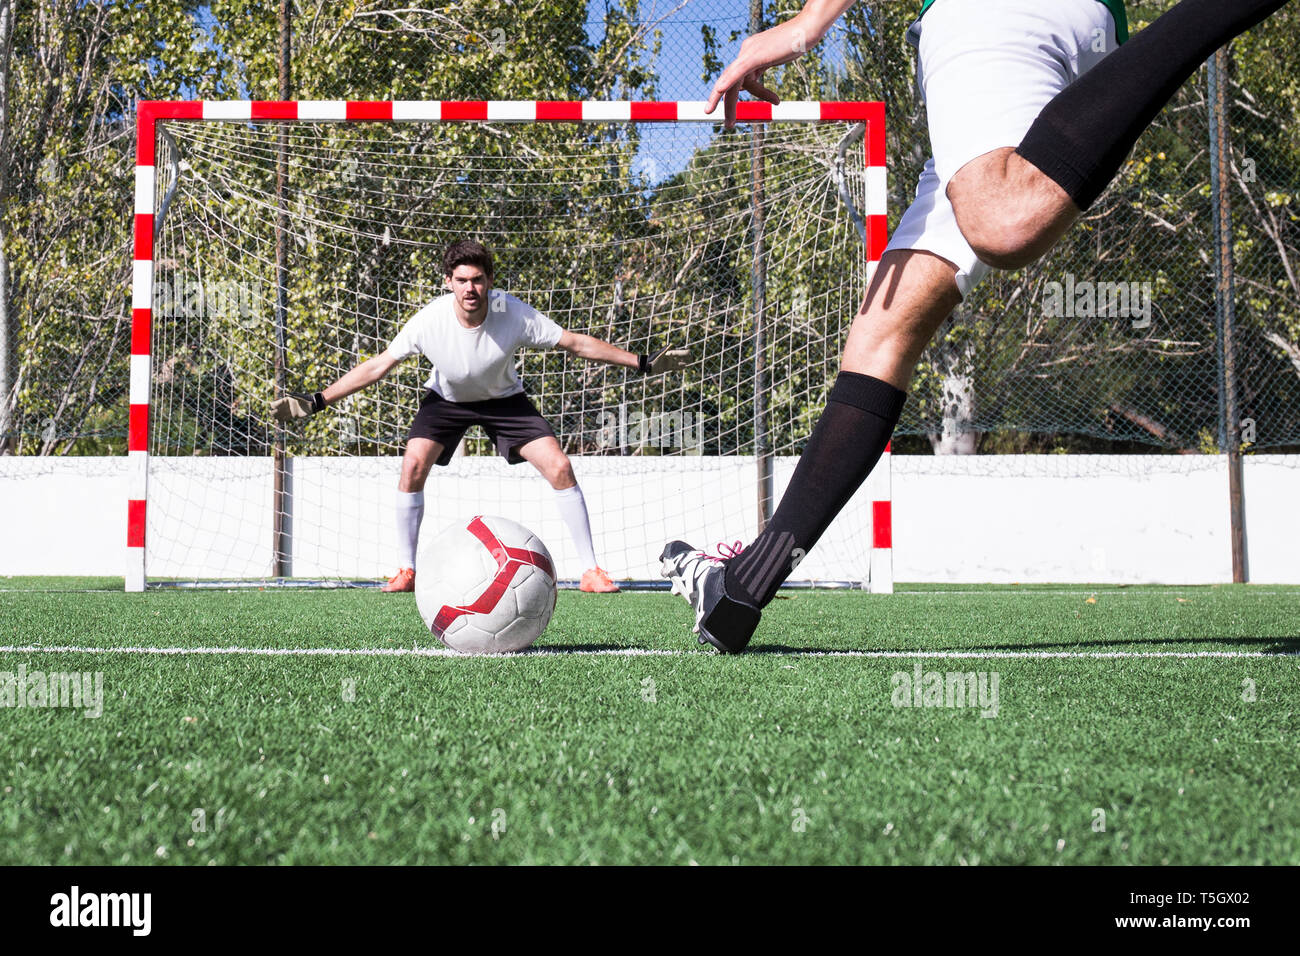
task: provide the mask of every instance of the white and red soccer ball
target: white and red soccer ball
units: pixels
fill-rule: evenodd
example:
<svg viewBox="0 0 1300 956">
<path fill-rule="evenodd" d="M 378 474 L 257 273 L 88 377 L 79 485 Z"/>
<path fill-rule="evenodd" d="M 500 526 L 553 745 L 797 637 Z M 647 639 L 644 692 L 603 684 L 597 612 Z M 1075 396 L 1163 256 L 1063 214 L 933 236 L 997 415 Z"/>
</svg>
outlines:
<svg viewBox="0 0 1300 956">
<path fill-rule="evenodd" d="M 424 622 L 446 647 L 467 654 L 510 653 L 531 645 L 547 627 L 555 607 L 557 591 L 553 559 L 540 539 L 522 525 L 496 516 L 476 516 L 466 523 L 457 524 L 432 537 L 420 541 L 415 589 L 417 605 Z"/>
</svg>

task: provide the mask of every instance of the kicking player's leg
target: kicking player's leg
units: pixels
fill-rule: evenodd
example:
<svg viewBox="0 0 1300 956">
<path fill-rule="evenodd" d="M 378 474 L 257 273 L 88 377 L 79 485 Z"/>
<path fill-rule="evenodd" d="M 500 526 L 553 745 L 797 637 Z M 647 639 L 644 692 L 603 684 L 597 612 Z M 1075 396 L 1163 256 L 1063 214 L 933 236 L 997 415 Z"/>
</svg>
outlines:
<svg viewBox="0 0 1300 956">
<path fill-rule="evenodd" d="M 903 217 L 852 327 L 840 374 L 773 519 L 748 549 L 721 568 L 683 542 L 671 542 L 663 551 L 664 573 L 695 608 L 700 638 L 727 652 L 744 649 L 764 607 L 867 476 L 892 435 L 916 361 L 940 323 L 989 270 L 962 234 L 945 188 L 954 173 L 978 156 L 1018 142 L 1044 104 L 1114 45 L 1114 25 L 1106 8 L 1093 0 L 1057 0 L 1046 15 L 1040 3 L 1000 2 L 990 14 L 989 5 L 937 0 L 923 23 L 919 62 L 935 156 L 922 173 L 915 200 Z"/>
<path fill-rule="evenodd" d="M 680 541 L 670 542 L 661 554 L 663 573 L 694 608 L 700 639 L 728 653 L 743 650 L 759 620 L 759 613 L 793 571 L 797 559 L 809 551 L 872 470 L 892 436 L 916 362 L 941 323 L 989 270 L 963 237 L 933 160 L 922 171 L 915 198 L 895 231 L 850 330 L 839 376 L 769 525 L 738 557 L 722 562 Z M 986 126 L 977 130 L 979 144 L 1022 133 L 1023 127 L 1010 133 Z M 1026 82 L 1006 86 L 1013 96 L 1025 95 Z M 1024 109 L 1022 123 L 1032 122 L 1032 110 Z"/>
<path fill-rule="evenodd" d="M 1280 9 L 1289 0 L 1183 0 L 1092 70 L 1088 71 L 1045 105 L 1015 149 L 1002 148 L 981 157 L 953 175 L 948 190 L 963 231 L 983 261 L 1002 268 L 1018 268 L 1040 257 L 1065 231 L 1082 210 L 1086 210 L 1114 178 L 1139 137 L 1177 90 L 1214 51 Z"/>
<path fill-rule="evenodd" d="M 396 503 L 396 526 L 398 541 L 398 572 L 381 589 L 386 592 L 414 591 L 415 557 L 419 531 L 424 512 L 424 486 L 432 466 L 444 456 L 445 448 L 441 443 L 425 438 L 414 437 L 408 439 L 403 458 Z"/>
<path fill-rule="evenodd" d="M 556 503 L 577 550 L 584 569 L 580 585 L 581 590 L 596 593 L 613 593 L 619 590 L 606 573 L 598 566 L 595 555 L 589 515 L 584 496 L 577 482 L 569 459 L 553 435 L 535 439 L 518 448 L 516 454 L 534 465 L 556 492 Z"/>
<path fill-rule="evenodd" d="M 901 248 L 886 251 L 850 330 L 840 374 L 778 506 L 764 531 L 738 556 L 724 563 L 679 541 L 669 543 L 661 555 L 664 573 L 695 610 L 700 639 L 727 653 L 743 650 L 758 622 L 760 609 L 770 602 L 803 555 L 811 549 L 877 463 L 893 433 L 916 362 L 937 328 L 962 299 L 957 275 L 967 275 L 955 264 L 929 250 Z M 921 195 L 900 224 L 899 237 L 924 228 L 924 212 L 934 194 L 934 183 L 928 196 Z M 956 246 L 964 245 L 948 210 L 946 233 Z M 983 274 L 968 247 L 963 255 L 977 275 Z"/>
<path fill-rule="evenodd" d="M 937 328 L 962 300 L 955 279 L 957 266 L 927 251 L 904 249 L 885 253 L 849 333 L 841 371 L 829 392 L 828 402 L 804 448 L 788 486 L 766 529 L 738 557 L 726 564 L 726 591 L 737 599 L 760 608 L 770 603 L 801 557 L 811 549 L 872 470 L 893 435 L 915 365 Z"/>
<path fill-rule="evenodd" d="M 948 185 L 948 193 L 962 231 L 982 261 L 996 268 L 1011 270 L 1022 268 L 1043 256 L 1074 223 L 1081 211 L 1064 190 L 1016 152 L 1015 148 L 1005 147 L 984 155 L 969 163 L 956 174 Z"/>
<path fill-rule="evenodd" d="M 891 249 L 884 254 L 868 291 L 851 327 L 842 359 L 842 372 L 873 377 L 905 392 L 921 355 L 939 326 L 961 302 L 963 297 L 955 280 L 957 266 L 931 251 L 905 247 Z"/>
<path fill-rule="evenodd" d="M 1055 0 L 1050 5 L 1024 0 L 972 4 L 956 0 L 937 0 L 922 20 L 918 51 L 918 76 L 925 97 L 935 176 L 952 206 L 962 233 L 984 263 L 1003 268 L 1024 263 L 1015 258 L 1042 254 L 1078 215 L 1059 188 L 1023 168 L 1025 163 L 1007 160 L 1045 107 L 1070 84 L 1099 65 L 1118 45 L 1114 20 L 1108 9 L 1096 0 Z"/>
</svg>

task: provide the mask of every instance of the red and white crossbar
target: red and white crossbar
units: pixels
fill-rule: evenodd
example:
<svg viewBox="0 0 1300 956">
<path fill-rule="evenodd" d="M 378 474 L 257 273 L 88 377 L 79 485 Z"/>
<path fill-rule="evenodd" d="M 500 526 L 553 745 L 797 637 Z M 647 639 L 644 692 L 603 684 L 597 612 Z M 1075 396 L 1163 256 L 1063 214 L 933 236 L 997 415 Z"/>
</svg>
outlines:
<svg viewBox="0 0 1300 956">
<path fill-rule="evenodd" d="M 144 591 L 153 279 L 153 244 L 156 172 L 155 162 L 156 124 L 160 121 L 477 122 L 720 122 L 721 113 L 707 114 L 705 101 L 241 101 L 142 101 L 137 104 L 137 160 L 135 185 L 129 428 L 126 591 Z M 796 122 L 865 122 L 864 140 L 867 208 L 864 212 L 869 280 L 887 243 L 887 200 L 885 115 L 883 103 L 848 101 L 794 101 L 778 104 L 750 101 L 737 103 L 738 123 Z M 871 580 L 875 586 L 877 557 L 873 548 Z M 876 471 L 888 467 L 888 454 Z"/>
</svg>

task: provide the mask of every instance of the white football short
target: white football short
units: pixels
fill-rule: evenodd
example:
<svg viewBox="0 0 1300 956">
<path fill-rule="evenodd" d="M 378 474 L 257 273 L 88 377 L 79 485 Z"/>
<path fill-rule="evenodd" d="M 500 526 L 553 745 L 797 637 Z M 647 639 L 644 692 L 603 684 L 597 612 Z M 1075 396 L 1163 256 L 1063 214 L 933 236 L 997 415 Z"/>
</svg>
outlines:
<svg viewBox="0 0 1300 956">
<path fill-rule="evenodd" d="M 887 250 L 912 249 L 932 252 L 957 266 L 957 285 L 964 298 L 989 271 L 962 236 L 946 193 L 947 182 L 968 162 L 994 149 L 1018 146 L 1039 112 L 1054 96 L 1117 47 L 1115 27 L 1111 12 L 1099 0 L 938 0 L 908 34 L 918 39 L 918 81 L 926 104 L 932 153 L 920 176 L 915 199 L 891 237 Z"/>
</svg>

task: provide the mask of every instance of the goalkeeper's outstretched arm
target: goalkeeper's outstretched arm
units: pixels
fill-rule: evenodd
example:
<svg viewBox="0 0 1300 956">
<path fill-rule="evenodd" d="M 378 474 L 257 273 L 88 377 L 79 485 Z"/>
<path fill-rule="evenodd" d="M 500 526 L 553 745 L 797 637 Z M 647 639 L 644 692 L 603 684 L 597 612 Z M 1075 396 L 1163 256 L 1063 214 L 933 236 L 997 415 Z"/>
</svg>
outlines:
<svg viewBox="0 0 1300 956">
<path fill-rule="evenodd" d="M 283 422 L 306 417 L 347 396 L 385 377 L 400 362 L 385 352 L 357 365 L 322 391 L 313 393 L 292 393 L 273 402 L 271 407 L 272 413 L 277 421 Z"/>
<path fill-rule="evenodd" d="M 555 345 L 585 359 L 619 365 L 637 370 L 643 374 L 659 374 L 678 369 L 686 365 L 692 358 L 690 350 L 665 348 L 651 354 L 638 354 L 620 348 L 593 336 L 571 332 L 566 330 Z"/>
</svg>

